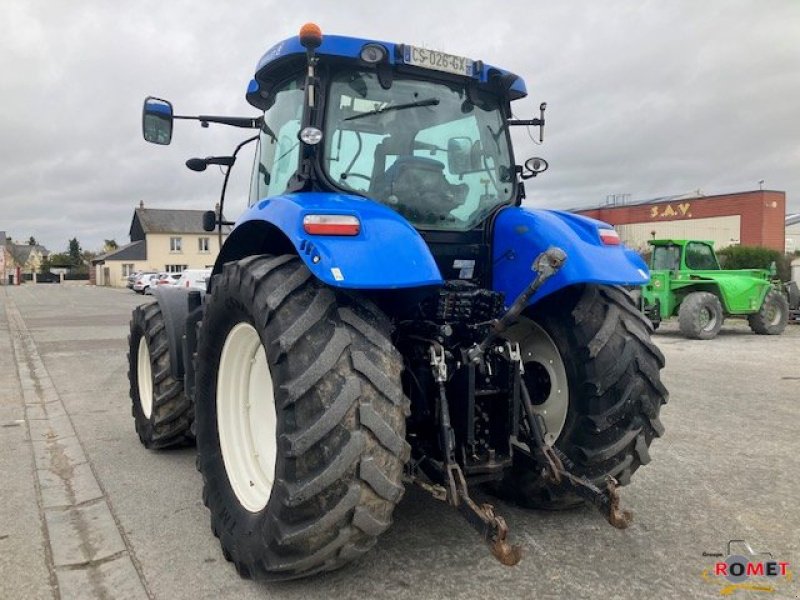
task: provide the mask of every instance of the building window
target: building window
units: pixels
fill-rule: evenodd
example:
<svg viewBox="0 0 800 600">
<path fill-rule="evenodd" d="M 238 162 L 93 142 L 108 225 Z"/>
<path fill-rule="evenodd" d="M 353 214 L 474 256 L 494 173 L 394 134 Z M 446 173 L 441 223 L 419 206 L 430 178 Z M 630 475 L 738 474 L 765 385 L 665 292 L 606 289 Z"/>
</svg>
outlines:
<svg viewBox="0 0 800 600">
<path fill-rule="evenodd" d="M 198 250 L 202 253 L 206 253 L 210 251 L 210 238 L 206 237 L 199 237 L 198 240 Z"/>
<path fill-rule="evenodd" d="M 170 252 L 182 252 L 182 237 L 170 237 Z"/>
<path fill-rule="evenodd" d="M 122 275 L 123 277 L 127 277 L 133 274 L 134 272 L 134 264 L 132 263 L 124 263 L 120 266 L 122 266 Z"/>
<path fill-rule="evenodd" d="M 188 265 L 178 264 L 166 264 L 165 267 L 165 271 L 169 273 L 180 273 L 185 270 L 188 269 Z"/>
</svg>

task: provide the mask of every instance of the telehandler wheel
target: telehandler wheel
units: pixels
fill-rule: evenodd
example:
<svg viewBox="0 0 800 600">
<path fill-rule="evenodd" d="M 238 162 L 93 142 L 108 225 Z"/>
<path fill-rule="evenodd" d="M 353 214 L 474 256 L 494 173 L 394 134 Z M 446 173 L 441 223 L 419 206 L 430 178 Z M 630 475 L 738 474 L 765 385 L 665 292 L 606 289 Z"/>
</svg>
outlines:
<svg viewBox="0 0 800 600">
<path fill-rule="evenodd" d="M 534 409 L 542 414 L 547 431 L 546 441 L 554 443 L 567 469 L 603 487 L 607 476 L 614 476 L 621 485 L 627 485 L 633 473 L 641 466 L 650 462 L 649 447 L 654 438 L 662 436 L 664 428 L 659 419 L 660 407 L 667 402 L 668 393 L 660 381 L 659 371 L 664 365 L 663 355 L 650 339 L 650 321 L 640 313 L 629 294 L 622 288 L 588 285 L 567 289 L 533 307 L 525 320 L 508 331 L 519 342 Z M 530 508 L 563 509 L 581 504 L 582 500 L 574 495 L 561 493 L 551 488 L 535 469 L 517 455 L 499 490 L 502 496 Z"/>
<path fill-rule="evenodd" d="M 785 296 L 778 291 L 773 289 L 768 292 L 758 313 L 755 313 L 748 316 L 748 322 L 751 329 L 754 333 L 764 335 L 780 335 L 784 330 L 788 322 L 789 314 L 789 305 Z"/>
<path fill-rule="evenodd" d="M 174 378 L 171 373 L 169 346 L 164 317 L 157 301 L 137 307 L 133 312 L 130 327 L 128 360 L 129 368 L 130 394 L 135 427 L 141 442 L 147 448 L 163 448 L 190 443 L 194 440 L 190 430 L 193 420 L 193 410 L 190 402 L 184 393 L 183 382 Z"/>
<path fill-rule="evenodd" d="M 235 564 L 240 576 L 274 580 L 297 578 L 341 567 L 371 549 L 380 533 L 389 527 L 393 510 L 403 494 L 402 471 L 411 451 L 405 439 L 405 421 L 410 405 L 401 388 L 402 358 L 390 342 L 390 322 L 369 300 L 322 285 L 295 255 L 278 256 L 254 256 L 226 264 L 222 273 L 214 278 L 198 340 L 196 396 L 198 465 L 204 479 L 203 500 L 210 511 L 212 532 L 219 538 L 224 556 Z"/>
<path fill-rule="evenodd" d="M 722 306 L 718 297 L 710 292 L 694 292 L 687 295 L 681 303 L 679 310 L 679 327 L 682 334 L 686 337 L 691 339 L 708 340 L 716 337 L 721 328 L 724 318 Z"/>
</svg>

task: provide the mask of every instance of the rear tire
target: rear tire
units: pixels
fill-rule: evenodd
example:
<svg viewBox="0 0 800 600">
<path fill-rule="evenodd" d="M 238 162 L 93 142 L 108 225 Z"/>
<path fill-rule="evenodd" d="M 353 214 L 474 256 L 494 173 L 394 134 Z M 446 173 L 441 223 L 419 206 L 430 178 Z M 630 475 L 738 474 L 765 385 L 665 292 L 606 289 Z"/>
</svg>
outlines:
<svg viewBox="0 0 800 600">
<path fill-rule="evenodd" d="M 193 439 L 190 430 L 194 418 L 191 403 L 184 392 L 183 382 L 173 377 L 170 363 L 169 342 L 165 327 L 164 317 L 157 301 L 137 307 L 133 312 L 130 327 L 128 360 L 129 366 L 130 395 L 136 431 L 142 444 L 147 448 L 163 448 L 191 443 Z"/>
<path fill-rule="evenodd" d="M 637 468 L 650 462 L 649 447 L 653 439 L 662 435 L 665 430 L 659 419 L 660 407 L 667 402 L 668 394 L 660 380 L 659 371 L 664 365 L 663 355 L 651 341 L 649 320 L 641 314 L 627 292 L 622 288 L 588 285 L 569 289 L 543 301 L 527 314 L 531 321 L 546 331 L 561 356 L 568 383 L 568 404 L 566 420 L 554 444 L 568 470 L 601 486 L 609 475 L 615 477 L 621 485 L 627 485 Z M 528 462 L 516 458 L 500 487 L 501 495 L 528 508 L 566 509 L 583 503 L 579 497 L 555 491 Z M 524 361 L 526 357 L 525 347 L 521 347 Z"/>
<path fill-rule="evenodd" d="M 759 312 L 748 316 L 748 322 L 751 329 L 754 333 L 762 335 L 780 335 L 784 330 L 788 322 L 789 314 L 789 304 L 785 296 L 778 291 L 773 289 L 768 292 L 765 297 Z"/>
<path fill-rule="evenodd" d="M 682 334 L 689 339 L 709 340 L 716 337 L 721 328 L 724 318 L 723 308 L 718 297 L 710 292 L 692 292 L 685 297 L 679 306 L 679 327 Z"/>
<path fill-rule="evenodd" d="M 197 345 L 197 463 L 203 476 L 203 499 L 211 514 L 211 531 L 219 538 L 224 557 L 233 562 L 240 575 L 270 580 L 291 579 L 338 568 L 360 556 L 375 544 L 377 536 L 390 526 L 392 511 L 404 492 L 401 481 L 403 466 L 409 455 L 404 418 L 409 414 L 409 403 L 400 386 L 401 358 L 389 340 L 390 322 L 370 301 L 334 290 L 317 281 L 297 256 L 254 256 L 226 264 L 221 275 L 214 277 Z M 224 382 L 244 381 L 249 404 L 270 406 L 275 422 L 252 418 L 249 412 L 239 422 L 245 438 L 256 441 L 236 445 L 226 433 L 236 420 L 223 416 L 242 403 L 241 394 Z M 247 363 L 225 359 L 226 345 L 253 353 L 253 371 L 247 371 Z M 237 458 L 240 450 L 266 448 L 272 455 L 256 462 Z M 234 340 L 245 331 L 257 336 L 247 349 Z M 244 377 L 231 376 L 230 364 L 245 364 Z M 241 488 L 266 482 L 254 497 Z"/>
</svg>

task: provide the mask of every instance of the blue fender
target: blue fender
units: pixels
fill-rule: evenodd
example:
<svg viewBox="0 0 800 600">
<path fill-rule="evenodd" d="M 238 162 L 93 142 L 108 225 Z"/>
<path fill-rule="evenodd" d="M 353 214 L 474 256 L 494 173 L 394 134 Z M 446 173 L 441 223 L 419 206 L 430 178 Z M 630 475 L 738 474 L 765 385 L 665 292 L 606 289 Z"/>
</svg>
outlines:
<svg viewBox="0 0 800 600">
<path fill-rule="evenodd" d="M 549 295 L 569 286 L 581 283 L 620 285 L 640 285 L 649 282 L 649 272 L 646 264 L 637 253 L 622 245 L 604 245 L 600 238 L 599 229 L 612 229 L 608 224 L 569 212 L 511 207 L 500 212 L 495 221 L 493 251 L 493 288 L 504 293 L 509 306 L 536 275 L 531 266 L 537 256 L 551 246 L 558 246 L 566 252 L 567 259 L 560 271 L 546 281 L 528 303 L 534 304 Z"/>
<path fill-rule="evenodd" d="M 287 237 L 309 269 L 319 280 L 333 287 L 356 289 L 392 289 L 436 285 L 443 283 L 440 271 L 423 239 L 407 220 L 394 211 L 372 200 L 352 195 L 312 192 L 299 194 L 285 194 L 261 200 L 240 216 L 232 233 L 240 226 L 253 221 L 265 221 L 275 226 Z M 361 222 L 360 231 L 356 236 L 310 235 L 303 230 L 303 218 L 309 214 L 332 214 L 356 216 Z"/>
</svg>

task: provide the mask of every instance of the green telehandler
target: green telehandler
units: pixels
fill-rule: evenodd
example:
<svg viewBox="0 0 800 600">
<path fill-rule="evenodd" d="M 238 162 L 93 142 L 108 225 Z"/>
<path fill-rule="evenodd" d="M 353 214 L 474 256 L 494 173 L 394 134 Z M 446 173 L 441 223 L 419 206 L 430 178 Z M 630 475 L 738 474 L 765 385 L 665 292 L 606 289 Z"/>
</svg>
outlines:
<svg viewBox="0 0 800 600">
<path fill-rule="evenodd" d="M 681 332 L 688 338 L 707 340 L 716 337 L 726 317 L 746 317 L 753 333 L 765 335 L 779 335 L 785 330 L 789 314 L 789 304 L 780 287 L 773 282 L 774 273 L 767 269 L 722 270 L 710 241 L 661 239 L 648 241 L 652 248 L 651 281 L 642 287 L 640 300 L 641 308 L 656 329 L 661 321 L 677 315 Z"/>
</svg>

